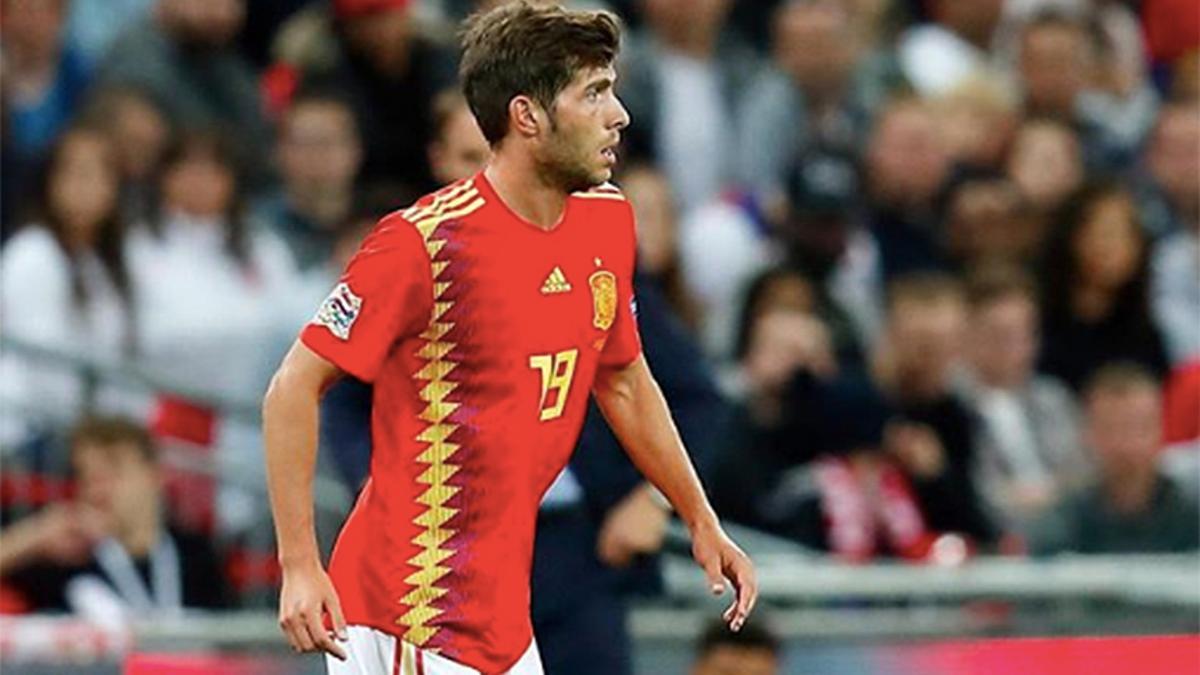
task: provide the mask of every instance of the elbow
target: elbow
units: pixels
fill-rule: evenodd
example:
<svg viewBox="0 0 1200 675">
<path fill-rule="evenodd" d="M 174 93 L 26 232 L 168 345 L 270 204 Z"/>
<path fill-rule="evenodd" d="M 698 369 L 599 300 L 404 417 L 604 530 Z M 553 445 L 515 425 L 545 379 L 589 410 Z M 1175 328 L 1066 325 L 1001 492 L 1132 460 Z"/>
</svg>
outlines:
<svg viewBox="0 0 1200 675">
<path fill-rule="evenodd" d="M 297 388 L 288 376 L 286 363 L 274 373 L 269 382 L 261 404 L 261 412 L 264 420 L 283 403 L 283 400 L 289 392 L 294 392 Z"/>
<path fill-rule="evenodd" d="M 278 398 L 283 388 L 281 384 L 281 371 L 276 371 L 271 378 L 262 399 L 261 406 L 261 413 L 264 420 L 268 417 L 275 406 Z"/>
</svg>

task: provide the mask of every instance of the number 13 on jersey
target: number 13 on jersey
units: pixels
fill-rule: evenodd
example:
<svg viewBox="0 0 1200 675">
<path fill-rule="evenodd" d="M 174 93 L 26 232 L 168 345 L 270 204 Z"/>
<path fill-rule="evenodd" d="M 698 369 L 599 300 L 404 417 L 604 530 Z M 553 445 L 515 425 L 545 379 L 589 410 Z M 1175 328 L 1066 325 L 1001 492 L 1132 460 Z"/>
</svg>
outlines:
<svg viewBox="0 0 1200 675">
<path fill-rule="evenodd" d="M 539 403 L 540 421 L 546 421 L 560 417 L 563 412 L 575 370 L 578 353 L 578 349 L 571 349 L 552 354 L 531 355 L 529 359 L 529 367 L 538 370 L 541 376 L 541 394 Z"/>
</svg>

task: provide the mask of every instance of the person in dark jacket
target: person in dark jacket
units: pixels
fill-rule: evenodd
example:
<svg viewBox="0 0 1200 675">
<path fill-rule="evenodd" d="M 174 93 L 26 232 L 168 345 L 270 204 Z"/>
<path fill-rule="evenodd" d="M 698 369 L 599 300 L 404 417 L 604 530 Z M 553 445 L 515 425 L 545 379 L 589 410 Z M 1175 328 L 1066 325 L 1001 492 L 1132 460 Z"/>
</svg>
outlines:
<svg viewBox="0 0 1200 675">
<path fill-rule="evenodd" d="M 1163 437 L 1161 384 L 1145 367 L 1130 363 L 1113 363 L 1098 370 L 1085 389 L 1085 441 L 1094 453 L 1100 475 L 1093 485 L 1068 498 L 1047 513 L 1031 536 L 1030 547 L 1034 553 L 1070 552 L 1103 554 L 1132 553 L 1179 553 L 1200 549 L 1200 511 L 1194 501 L 1160 471 L 1159 460 Z"/>
<path fill-rule="evenodd" d="M 1142 364 L 1158 377 L 1164 376 L 1169 365 L 1163 340 L 1151 316 L 1148 295 L 1148 245 L 1130 192 L 1118 183 L 1101 181 L 1085 185 L 1068 200 L 1051 238 L 1043 266 L 1043 349 L 1039 368 L 1079 390 L 1097 368 L 1111 360 L 1128 360 Z"/>
</svg>

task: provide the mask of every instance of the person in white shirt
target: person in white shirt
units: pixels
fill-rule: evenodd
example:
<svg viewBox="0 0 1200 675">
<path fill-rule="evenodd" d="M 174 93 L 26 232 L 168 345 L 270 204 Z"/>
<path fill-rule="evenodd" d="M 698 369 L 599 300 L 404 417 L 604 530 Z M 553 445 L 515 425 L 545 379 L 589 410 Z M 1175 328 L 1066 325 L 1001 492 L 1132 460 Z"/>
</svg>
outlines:
<svg viewBox="0 0 1200 675">
<path fill-rule="evenodd" d="M 1087 483 L 1094 471 L 1080 444 L 1079 415 L 1075 399 L 1065 385 L 1051 377 L 1035 373 L 1034 366 L 1038 348 L 1039 307 L 1034 283 L 1017 269 L 1005 266 L 981 267 L 970 279 L 966 290 L 970 313 L 967 368 L 956 384 L 982 422 L 976 466 L 976 481 L 999 522 L 1009 531 L 1023 533 L 1039 515 L 1073 489 Z"/>
<path fill-rule="evenodd" d="M 101 130 L 77 125 L 66 130 L 51 150 L 45 172 L 32 197 L 34 218 L 10 240 L 0 257 L 0 336 L 31 346 L 44 348 L 112 364 L 130 354 L 136 342 L 132 306 L 132 283 L 123 252 L 124 226 L 119 209 L 120 173 L 113 144 Z M 32 356 L 19 348 L 5 348 L 0 360 L 0 446 L 13 447 L 37 435 L 66 427 L 91 404 L 82 374 L 65 364 Z"/>
<path fill-rule="evenodd" d="M 249 411 L 266 386 L 267 363 L 278 356 L 272 348 L 273 328 L 278 325 L 296 282 L 295 264 L 285 244 L 270 232 L 251 230 L 242 215 L 241 182 L 237 160 L 228 139 L 213 131 L 185 131 L 166 153 L 159 180 L 161 203 L 156 220 L 130 233 L 129 258 L 137 293 L 142 365 L 170 390 L 187 394 L 160 398 L 155 413 L 155 433 L 215 448 L 219 475 L 249 481 L 261 467 L 256 423 L 251 416 L 228 415 L 196 401 L 219 400 L 229 409 Z M 248 530 L 263 511 L 249 492 L 236 487 L 240 481 L 224 482 L 215 508 L 219 526 L 225 532 Z M 198 419 L 207 421 L 202 424 L 170 422 Z"/>
</svg>

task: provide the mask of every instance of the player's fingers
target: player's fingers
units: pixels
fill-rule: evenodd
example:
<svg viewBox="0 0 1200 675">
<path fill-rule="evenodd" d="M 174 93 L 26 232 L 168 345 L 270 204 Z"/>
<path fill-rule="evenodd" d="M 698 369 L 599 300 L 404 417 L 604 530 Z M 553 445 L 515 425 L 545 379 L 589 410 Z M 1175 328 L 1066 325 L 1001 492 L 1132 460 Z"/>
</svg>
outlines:
<svg viewBox="0 0 1200 675">
<path fill-rule="evenodd" d="M 325 599 L 325 606 L 330 615 L 335 633 L 338 639 L 344 641 L 348 641 L 348 633 L 346 624 L 340 604 L 340 600 L 335 592 L 331 591 Z"/>
<path fill-rule="evenodd" d="M 734 566 L 733 575 L 733 580 L 737 593 L 731 626 L 735 631 L 740 629 L 750 612 L 757 595 L 757 583 L 753 569 L 748 559 L 740 555 Z"/>
<path fill-rule="evenodd" d="M 330 654 L 344 661 L 346 657 L 343 649 L 332 639 L 322 622 L 320 609 L 306 613 L 304 627 L 310 638 L 314 648 Z"/>
<path fill-rule="evenodd" d="M 289 641 L 293 648 L 301 652 L 308 652 L 313 651 L 314 647 L 311 637 L 308 632 L 302 613 L 298 612 L 291 616 L 287 621 L 287 632 L 289 637 Z"/>
</svg>

